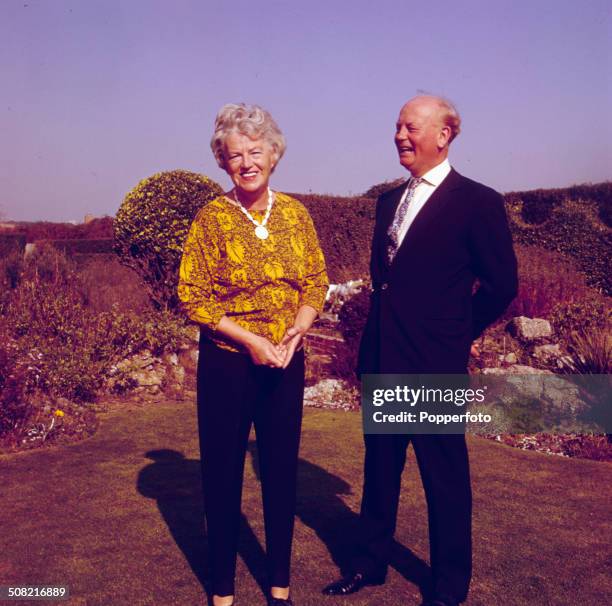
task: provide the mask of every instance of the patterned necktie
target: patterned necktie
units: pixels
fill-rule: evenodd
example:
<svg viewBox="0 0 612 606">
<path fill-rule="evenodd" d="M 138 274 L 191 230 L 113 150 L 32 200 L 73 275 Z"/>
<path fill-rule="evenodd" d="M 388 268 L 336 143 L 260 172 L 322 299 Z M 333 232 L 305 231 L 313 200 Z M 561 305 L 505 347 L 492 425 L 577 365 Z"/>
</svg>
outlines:
<svg viewBox="0 0 612 606">
<path fill-rule="evenodd" d="M 414 197 L 418 185 L 422 182 L 422 178 L 417 178 L 411 177 L 403 197 L 398 206 L 393 220 L 388 230 L 389 242 L 387 248 L 387 256 L 389 264 L 392 262 L 400 245 L 399 238 L 401 227 L 410 205 Z"/>
</svg>

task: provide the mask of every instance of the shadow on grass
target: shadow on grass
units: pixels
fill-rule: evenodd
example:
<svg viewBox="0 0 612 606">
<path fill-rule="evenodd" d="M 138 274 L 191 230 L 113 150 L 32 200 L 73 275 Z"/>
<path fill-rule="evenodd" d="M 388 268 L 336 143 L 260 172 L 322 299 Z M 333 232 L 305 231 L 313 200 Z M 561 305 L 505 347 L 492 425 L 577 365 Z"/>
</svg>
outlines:
<svg viewBox="0 0 612 606">
<path fill-rule="evenodd" d="M 201 485 L 201 467 L 199 459 L 186 459 L 181 452 L 168 449 L 147 451 L 146 456 L 154 462 L 140 470 L 137 483 L 138 492 L 148 498 L 156 500 L 160 513 L 177 545 L 182 551 L 194 574 L 210 597 L 209 567 Z M 341 496 L 352 493 L 350 485 L 341 478 L 306 460 L 300 459 L 298 465 L 298 490 L 296 514 L 304 524 L 313 530 L 329 552 L 331 557 L 342 573 L 349 572 L 353 547 L 346 537 L 357 536 L 359 516 L 343 503 Z M 264 595 L 266 591 L 266 573 L 265 552 L 244 515 L 241 521 L 239 554 Z M 406 580 L 417 585 L 423 595 L 427 594 L 431 580 L 430 567 L 406 547 L 396 542 L 392 559 L 390 563 Z M 254 471 L 259 481 L 259 466 L 255 441 L 250 441 L 248 446 Z"/>
<path fill-rule="evenodd" d="M 203 501 L 201 486 L 201 470 L 200 459 L 185 459 L 183 454 L 177 451 L 166 449 L 147 451 L 146 456 L 154 462 L 141 469 L 137 483 L 138 491 L 144 496 L 156 500 L 160 513 L 177 545 L 182 551 L 194 574 L 210 599 L 210 588 L 209 569 Z M 252 575 L 259 585 L 263 594 L 265 586 L 265 554 L 258 540 L 244 516 L 242 516 L 240 534 L 239 553 Z"/>
<path fill-rule="evenodd" d="M 351 486 L 341 478 L 330 473 L 321 467 L 301 458 L 298 462 L 298 473 L 296 514 L 304 524 L 312 529 L 327 549 L 333 561 L 343 575 L 351 572 L 351 562 L 355 546 L 348 537 L 357 537 L 359 532 L 359 516 L 346 505 L 340 496 L 352 493 Z M 431 585 L 431 568 L 408 548 L 394 540 L 393 552 L 390 565 L 408 581 L 416 585 L 423 596 L 428 595 Z M 249 441 L 249 450 L 255 474 L 259 480 L 259 466 L 255 441 Z M 330 580 L 334 571 L 330 571 Z"/>
</svg>

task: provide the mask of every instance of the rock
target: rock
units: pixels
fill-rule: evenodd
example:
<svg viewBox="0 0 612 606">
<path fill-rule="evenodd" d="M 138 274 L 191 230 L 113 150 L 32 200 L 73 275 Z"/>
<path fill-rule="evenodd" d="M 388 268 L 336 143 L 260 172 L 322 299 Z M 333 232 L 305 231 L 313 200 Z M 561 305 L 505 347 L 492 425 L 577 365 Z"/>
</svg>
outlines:
<svg viewBox="0 0 612 606">
<path fill-rule="evenodd" d="M 515 364 L 518 362 L 518 358 L 514 352 L 510 352 L 505 357 L 504 355 L 503 360 L 506 364 L 511 364 L 509 365 Z"/>
<path fill-rule="evenodd" d="M 163 358 L 166 363 L 174 366 L 178 365 L 178 356 L 177 354 L 173 352 L 174 353 L 165 354 Z"/>
<path fill-rule="evenodd" d="M 117 363 L 111 370 L 111 374 L 115 374 L 117 372 L 125 372 L 134 369 L 143 369 L 152 366 L 156 360 L 149 350 L 144 350 Z"/>
<path fill-rule="evenodd" d="M 581 389 L 568 378 L 556 374 L 550 371 L 517 364 L 507 368 L 491 368 L 483 370 L 482 374 L 490 376 L 490 380 L 480 379 L 482 385 L 486 386 L 487 392 L 485 403 L 479 407 L 483 410 L 490 406 L 491 415 L 503 429 L 497 428 L 501 433 L 530 433 L 564 431 L 579 431 L 585 426 L 579 418 L 590 406 L 581 398 Z"/>
<path fill-rule="evenodd" d="M 344 381 L 336 379 L 323 379 L 316 384 L 305 389 L 304 394 L 304 405 L 317 407 L 348 410 L 357 409 L 359 406 L 359 392 Z"/>
<path fill-rule="evenodd" d="M 547 374 L 555 374 L 548 370 L 539 369 L 524 365 L 515 364 L 507 368 L 486 368 L 482 370 L 482 374 L 497 375 L 524 375 Z"/>
<path fill-rule="evenodd" d="M 178 384 L 179 387 L 183 385 L 185 378 L 185 370 L 182 366 L 178 365 L 170 368 L 171 374 L 171 380 Z"/>
<path fill-rule="evenodd" d="M 534 347 L 533 356 L 539 360 L 546 361 L 559 358 L 563 355 L 562 354 L 559 344 L 547 344 L 543 345 L 539 345 Z"/>
<path fill-rule="evenodd" d="M 351 298 L 360 292 L 364 288 L 365 284 L 362 279 L 348 281 L 342 284 L 330 284 L 326 296 L 326 311 L 332 314 L 337 314 L 345 303 Z"/>
<path fill-rule="evenodd" d="M 553 334 L 551 324 L 547 320 L 538 318 L 533 319 L 523 316 L 512 318 L 507 328 L 512 335 L 524 342 L 530 342 L 539 339 L 549 337 Z"/>
<path fill-rule="evenodd" d="M 156 368 L 132 372 L 130 376 L 137 384 L 140 387 L 150 388 L 156 386 L 161 386 L 166 375 L 165 366 L 161 365 Z"/>
</svg>

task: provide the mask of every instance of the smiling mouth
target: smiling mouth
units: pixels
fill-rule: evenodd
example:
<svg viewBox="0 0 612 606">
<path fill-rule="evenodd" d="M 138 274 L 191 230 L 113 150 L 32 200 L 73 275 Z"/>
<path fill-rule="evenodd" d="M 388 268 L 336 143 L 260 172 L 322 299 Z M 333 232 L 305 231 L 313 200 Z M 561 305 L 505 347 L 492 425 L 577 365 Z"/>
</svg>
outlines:
<svg viewBox="0 0 612 606">
<path fill-rule="evenodd" d="M 245 173 L 241 173 L 241 175 L 240 176 L 244 178 L 252 178 L 256 176 L 257 174 L 257 172 L 247 172 Z"/>
<path fill-rule="evenodd" d="M 408 152 L 414 152 L 414 149 L 411 147 L 406 147 L 400 146 L 402 147 L 398 147 L 398 151 L 400 154 Z"/>
</svg>

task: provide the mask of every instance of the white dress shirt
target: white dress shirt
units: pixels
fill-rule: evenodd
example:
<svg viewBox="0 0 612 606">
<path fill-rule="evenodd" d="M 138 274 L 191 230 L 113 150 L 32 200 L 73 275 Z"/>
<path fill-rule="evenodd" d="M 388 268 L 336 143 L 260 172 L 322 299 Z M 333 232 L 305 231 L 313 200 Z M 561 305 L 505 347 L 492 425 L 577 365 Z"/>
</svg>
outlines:
<svg viewBox="0 0 612 606">
<path fill-rule="evenodd" d="M 447 157 L 445 160 L 421 176 L 422 182 L 417 186 L 412 200 L 399 230 L 398 237 L 398 247 L 402 242 L 407 232 L 417 215 L 425 205 L 427 201 L 438 187 L 451 171 L 451 167 Z M 398 206 L 401 204 L 407 192 L 407 187 Z"/>
</svg>

